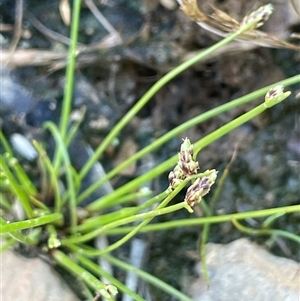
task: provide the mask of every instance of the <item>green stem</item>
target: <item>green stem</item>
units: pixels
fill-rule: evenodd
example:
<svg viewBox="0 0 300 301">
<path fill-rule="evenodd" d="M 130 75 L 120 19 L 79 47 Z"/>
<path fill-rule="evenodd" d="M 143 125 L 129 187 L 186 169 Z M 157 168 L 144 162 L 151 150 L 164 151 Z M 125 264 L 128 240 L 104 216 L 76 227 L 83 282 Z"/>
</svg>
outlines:
<svg viewBox="0 0 300 301">
<path fill-rule="evenodd" d="M 151 215 L 145 220 L 144 220 L 137 226 L 131 231 L 122 238 L 104 249 L 98 251 L 92 252 L 94 251 L 88 251 L 84 254 L 86 254 L 90 256 L 99 256 L 103 254 L 106 254 L 118 248 L 128 241 L 133 237 L 145 226 L 156 216 L 160 215 L 165 214 L 186 208 L 185 203 L 182 202 L 182 203 L 172 206 L 165 208 L 166 210 L 162 209 L 158 211 L 159 213 Z"/>
<path fill-rule="evenodd" d="M 88 241 L 98 236 L 105 232 L 109 229 L 115 228 L 122 225 L 134 222 L 141 220 L 145 220 L 138 226 L 133 228 L 130 239 L 134 235 L 144 226 L 150 221 L 147 219 L 152 219 L 153 217 L 167 214 L 181 209 L 186 208 L 186 204 L 182 201 L 181 203 L 167 207 L 167 208 L 153 210 L 146 213 L 142 213 L 119 220 L 110 223 L 90 232 L 85 234 L 81 236 L 76 235 L 73 237 L 66 238 L 61 240 L 63 245 L 70 243 L 80 243 Z M 100 255 L 104 253 L 112 251 L 115 247 L 114 245 L 118 243 L 118 242 L 105 249 L 101 250 L 100 249 L 99 253 L 92 255 Z"/>
<path fill-rule="evenodd" d="M 108 273 L 99 266 L 84 256 L 77 253 L 74 253 L 75 257 L 79 260 L 81 264 L 90 270 L 97 275 L 103 277 L 116 287 L 121 291 L 129 296 L 135 300 L 140 301 L 147 301 L 136 294 L 136 293 L 129 289 L 121 282 Z"/>
<path fill-rule="evenodd" d="M 114 301 L 108 290 L 108 286 L 100 281 L 93 275 L 90 273 L 85 269 L 78 265 L 65 254 L 62 252 L 56 249 L 57 250 L 53 250 L 52 254 L 54 259 L 56 260 L 58 264 L 75 275 L 76 276 L 77 276 L 90 286 L 91 288 L 100 293 L 102 297 L 106 298 L 111 301 Z"/>
<path fill-rule="evenodd" d="M 252 109 L 241 116 L 235 119 L 207 135 L 203 138 L 194 144 L 194 157 L 196 157 L 199 151 L 203 148 L 210 144 L 239 126 L 243 124 L 257 116 L 263 112 L 267 109 L 263 103 Z"/>
<path fill-rule="evenodd" d="M 266 218 L 262 224 L 262 228 L 269 228 L 274 221 L 279 218 L 283 216 L 284 215 L 286 214 L 284 213 L 279 213 L 274 215 L 267 217 L 269 218 Z"/>
<path fill-rule="evenodd" d="M 203 50 L 198 54 L 175 68 L 168 73 L 164 76 L 149 89 L 143 96 L 133 107 L 115 126 L 105 138 L 101 144 L 96 150 L 94 156 L 89 159 L 82 169 L 80 173 L 80 178 L 83 179 L 94 164 L 101 156 L 104 150 L 108 147 L 111 142 L 125 126 L 145 105 L 160 89 L 177 76 L 184 71 L 191 67 L 191 66 L 205 58 L 227 44 L 232 41 L 240 35 L 250 29 L 252 24 L 252 27 L 255 23 L 255 21 L 245 26 L 242 27 L 234 33 L 225 38 L 207 49 Z"/>
<path fill-rule="evenodd" d="M 184 301 L 192 301 L 192 299 L 180 292 L 170 285 L 155 277 L 150 274 L 149 274 L 126 263 L 111 256 L 111 255 L 106 254 L 102 256 L 114 265 L 126 271 L 129 271 L 134 273 L 147 282 L 158 288 L 171 295 L 177 300 Z"/>
<path fill-rule="evenodd" d="M 91 240 L 101 234 L 106 230 L 114 228 L 128 223 L 135 222 L 139 220 L 145 220 L 138 227 L 134 227 L 131 231 L 126 238 L 130 237 L 134 232 L 134 234 L 154 217 L 160 215 L 169 213 L 183 208 L 187 208 L 187 204 L 185 202 L 164 208 L 180 191 L 187 183 L 190 179 L 186 179 L 172 192 L 169 194 L 155 210 L 144 213 L 139 214 L 115 221 L 81 236 L 75 235 L 74 237 L 70 237 L 62 240 L 62 244 L 76 243 L 80 243 Z M 112 244 L 109 248 L 112 248 Z M 105 250 L 99 250 L 102 252 Z M 167 195 L 167 192 L 164 193 Z"/>
<path fill-rule="evenodd" d="M 175 164 L 178 159 L 178 154 L 173 156 L 147 173 L 135 179 L 116 190 L 114 192 L 99 199 L 87 206 L 87 210 L 92 211 L 97 211 L 100 205 L 102 206 L 113 202 L 113 200 L 118 198 L 128 192 L 133 190 L 144 182 L 149 180 L 149 177 L 153 178 L 159 175 L 169 169 Z M 263 103 L 250 111 L 237 118 L 204 137 L 194 144 L 195 152 L 195 156 L 199 151 L 205 147 L 234 129 L 258 115 L 267 109 Z"/>
<path fill-rule="evenodd" d="M 39 230 L 35 233 L 31 233 L 28 235 L 23 235 L 20 233 L 16 231 L 10 232 L 9 233 L 10 236 L 17 241 L 26 245 L 37 245 L 38 242 L 40 237 L 41 231 L 41 229 L 39 228 L 33 230 Z"/>
<path fill-rule="evenodd" d="M 180 125 L 163 136 L 159 138 L 149 145 L 135 154 L 127 160 L 123 162 L 116 167 L 112 170 L 104 177 L 100 179 L 94 183 L 90 186 L 78 196 L 78 203 L 82 202 L 82 201 L 97 189 L 104 183 L 111 179 L 126 167 L 136 161 L 150 152 L 153 151 L 174 137 L 194 126 L 226 111 L 230 110 L 236 107 L 254 100 L 266 94 L 269 89 L 275 86 L 280 84 L 286 86 L 295 84 L 300 82 L 300 76 L 297 75 L 270 85 L 248 94 L 231 101 L 224 104 L 195 117 L 188 121 Z"/>
<path fill-rule="evenodd" d="M 82 224 L 76 226 L 75 231 L 76 229 L 76 233 L 81 233 L 90 231 L 92 229 L 99 228 L 105 225 L 115 221 L 123 219 L 130 216 L 134 215 L 140 211 L 139 208 L 135 207 L 126 207 L 119 210 L 107 213 L 99 216 L 95 216 L 84 220 Z"/>
<path fill-rule="evenodd" d="M 133 202 L 137 199 L 141 198 L 145 198 L 152 195 L 153 193 L 152 191 L 148 189 L 143 188 L 136 192 L 130 193 L 119 198 L 114 201 L 114 206 L 122 204 L 129 202 Z M 83 196 L 79 198 L 77 198 L 78 202 L 79 203 L 84 200 L 85 197 L 94 191 L 94 190 L 99 188 L 104 182 L 101 181 L 100 185 L 99 186 L 100 179 L 92 184 L 88 189 L 86 189 L 84 193 L 79 196 Z M 111 204 L 106 204 L 103 206 L 101 206 L 97 209 L 100 211 L 106 208 L 111 206 Z M 92 185 L 93 186 L 91 190 L 89 189 Z M 106 173 L 105 178 L 108 177 Z M 96 184 L 98 185 L 93 185 Z"/>
<path fill-rule="evenodd" d="M 50 214 L 43 216 L 35 218 L 22 221 L 14 222 L 11 223 L 7 220 L 5 225 L 0 224 L 0 233 L 5 233 L 15 231 L 32 228 L 46 224 L 49 224 L 55 222 L 61 222 L 63 219 L 63 215 L 60 213 L 52 213 L 54 214 Z"/>
<path fill-rule="evenodd" d="M 11 189 L 17 197 L 22 205 L 23 209 L 24 207 L 25 212 L 28 217 L 32 217 L 34 216 L 33 211 L 30 205 L 30 202 L 29 197 L 25 192 L 24 190 L 17 181 L 15 177 L 9 168 L 2 156 L 0 158 L 0 167 L 8 181 Z"/>
<path fill-rule="evenodd" d="M 272 235 L 281 236 L 287 238 L 296 242 L 299 244 L 300 244 L 300 237 L 292 233 L 286 231 L 275 229 L 254 229 L 247 227 L 244 226 L 235 219 L 232 219 L 232 222 L 237 229 L 242 232 L 252 235 Z"/>
<path fill-rule="evenodd" d="M 232 160 L 231 160 L 225 169 L 218 181 L 218 184 L 210 202 L 210 206 L 207 205 L 203 200 L 200 204 L 204 211 L 206 216 L 212 216 L 215 205 L 218 199 L 219 199 L 223 188 L 228 175 Z M 201 237 L 199 249 L 200 249 L 200 256 L 202 265 L 202 269 L 204 277 L 208 286 L 209 286 L 210 282 L 209 274 L 206 259 L 206 243 L 208 242 L 210 229 L 210 224 L 208 223 L 204 224 Z"/>
<path fill-rule="evenodd" d="M 98 228 L 103 225 L 107 224 L 115 220 L 119 220 L 122 218 L 128 217 L 128 216 L 136 214 L 139 212 L 144 210 L 163 200 L 166 196 L 166 192 L 162 192 L 162 193 L 153 197 L 142 204 L 138 206 L 132 207 L 123 208 L 120 210 L 116 212 L 107 213 L 100 216 L 88 218 L 84 220 L 82 224 L 77 226 L 76 228 L 76 232 L 93 228 Z"/>
<path fill-rule="evenodd" d="M 9 232 L 9 236 L 14 239 L 14 240 L 22 243 L 28 245 L 36 245 L 38 241 L 39 235 L 40 237 L 41 229 L 39 228 L 35 229 L 28 234 L 29 235 L 24 235 L 16 231 Z M 0 218 L 0 223 L 1 225 L 6 224 L 6 222 L 1 216 Z"/>
<path fill-rule="evenodd" d="M 202 263 L 202 269 L 205 280 L 208 286 L 209 286 L 210 281 L 209 274 L 207 266 L 206 257 L 206 244 L 208 240 L 209 236 L 210 224 L 204 224 L 202 232 L 201 239 L 199 237 L 200 242 L 199 246 L 201 263 Z M 208 206 L 204 200 L 203 199 L 200 203 L 200 205 L 202 208 L 206 216 L 212 216 L 212 211 L 210 207 Z M 215 195 L 214 193 L 214 195 L 213 198 Z"/>
<path fill-rule="evenodd" d="M 224 104 L 206 112 L 184 123 L 172 130 L 149 145 L 135 154 L 127 160 L 120 164 L 105 176 L 94 183 L 90 186 L 78 196 L 78 203 L 81 202 L 104 183 L 111 179 L 126 167 L 136 161 L 150 152 L 153 151 L 174 137 L 179 135 L 179 134 L 196 125 L 224 112 L 246 103 L 253 100 L 266 94 L 269 89 L 276 85 L 280 84 L 286 86 L 295 84 L 300 82 L 300 76 L 297 75 L 279 82 L 270 85 L 241 97 Z M 149 178 L 149 174 L 152 174 L 152 170 L 144 176 Z M 105 206 L 111 204 L 110 200 Z M 89 206 L 94 206 L 93 203 Z"/>
<path fill-rule="evenodd" d="M 264 209 L 261 210 L 230 214 L 218 216 L 206 217 L 199 218 L 178 220 L 155 224 L 152 224 L 144 227 L 140 232 L 143 233 L 166 230 L 175 228 L 179 227 L 196 226 L 202 225 L 207 223 L 212 224 L 227 222 L 231 222 L 232 219 L 241 220 L 249 218 L 259 218 L 279 213 L 295 213 L 300 211 L 300 205 L 295 205 L 291 206 L 281 207 L 276 208 Z M 124 227 L 120 228 L 115 228 L 105 232 L 106 234 L 117 235 L 124 234 L 130 232 L 135 227 Z"/>
<path fill-rule="evenodd" d="M 27 175 L 24 170 L 20 165 L 17 159 L 13 157 L 8 153 L 6 153 L 5 156 L 7 160 L 9 163 L 10 168 L 13 170 L 17 177 L 19 182 L 21 185 L 25 193 L 29 196 L 34 196 L 37 194 L 37 190 L 36 188 Z"/>
<path fill-rule="evenodd" d="M 60 123 L 60 132 L 63 139 L 65 141 L 67 130 L 69 117 L 71 108 L 72 98 L 74 79 L 74 75 L 75 67 L 77 52 L 77 45 L 79 24 L 81 4 L 81 0 L 75 0 L 73 3 L 73 12 L 71 26 L 71 43 L 69 48 L 67 69 L 66 72 L 66 78 L 64 94 L 63 104 Z"/>
<path fill-rule="evenodd" d="M 55 169 L 51 161 L 46 152 L 38 142 L 34 140 L 33 143 L 38 152 L 40 157 L 41 165 L 46 167 L 47 170 L 50 177 L 51 183 L 51 188 L 53 188 L 54 192 L 54 211 L 57 212 L 61 212 L 62 205 L 61 194 L 59 183 L 59 178 L 56 173 Z"/>
<path fill-rule="evenodd" d="M 75 233 L 75 228 L 77 224 L 77 217 L 76 206 L 77 208 L 76 200 L 75 183 L 74 176 L 71 163 L 70 160 L 68 151 L 61 135 L 56 126 L 53 122 L 47 122 L 44 124 L 44 128 L 48 128 L 51 132 L 55 140 L 57 147 L 57 149 L 62 156 L 64 160 L 64 164 L 67 181 L 68 188 L 66 192 L 69 196 L 69 206 L 71 225 L 71 231 Z"/>
</svg>

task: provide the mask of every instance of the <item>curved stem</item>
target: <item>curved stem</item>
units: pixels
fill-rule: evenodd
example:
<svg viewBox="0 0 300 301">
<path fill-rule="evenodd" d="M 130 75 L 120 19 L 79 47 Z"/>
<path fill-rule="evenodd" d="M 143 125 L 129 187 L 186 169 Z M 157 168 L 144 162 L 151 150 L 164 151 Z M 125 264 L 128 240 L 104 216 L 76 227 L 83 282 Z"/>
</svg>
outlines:
<svg viewBox="0 0 300 301">
<path fill-rule="evenodd" d="M 126 271 L 130 271 L 134 273 L 147 282 L 169 294 L 173 296 L 176 300 L 185 301 L 192 301 L 192 299 L 182 293 L 166 283 L 150 274 L 134 267 L 128 264 L 123 261 L 119 260 L 114 257 L 110 255 L 106 254 L 107 255 L 103 255 L 103 257 L 114 265 Z"/>
<path fill-rule="evenodd" d="M 77 44 L 80 14 L 81 4 L 81 0 L 75 0 L 73 3 L 73 12 L 71 26 L 71 44 L 69 50 L 68 57 L 68 61 L 66 74 L 66 78 L 64 94 L 63 104 L 60 123 L 60 132 L 63 139 L 65 141 L 67 131 L 68 123 L 71 108 L 72 96 L 73 92 L 74 76 L 75 66 L 77 53 L 76 52 L 77 48 Z"/>
<path fill-rule="evenodd" d="M 54 214 L 50 214 L 43 216 L 31 219 L 11 223 L 7 220 L 5 225 L 1 224 L 0 227 L 0 233 L 4 233 L 9 232 L 21 230 L 35 227 L 40 226 L 45 224 L 49 224 L 55 222 L 61 222 L 63 219 L 63 215 L 60 213 L 52 213 Z"/>
<path fill-rule="evenodd" d="M 72 273 L 77 276 L 85 282 L 92 288 L 96 291 L 100 293 L 102 297 L 106 298 L 107 300 L 114 301 L 114 299 L 109 292 L 108 287 L 107 285 L 98 280 L 95 276 L 90 273 L 85 269 L 75 263 L 72 259 L 62 252 L 56 249 L 52 253 L 53 257 L 57 262 L 60 265 Z"/>
<path fill-rule="evenodd" d="M 249 218 L 259 218 L 279 213 L 295 213 L 300 211 L 300 205 L 295 205 L 291 206 L 274 208 L 238 213 L 229 214 L 218 216 L 206 217 L 190 219 L 186 219 L 166 222 L 162 223 L 153 224 L 145 226 L 140 232 L 142 233 L 172 229 L 178 227 L 197 226 L 209 223 L 209 224 L 213 224 L 227 222 L 231 222 L 232 219 L 241 220 Z M 114 235 L 118 235 L 130 232 L 134 227 L 124 227 L 120 228 L 117 228 L 106 231 L 103 233 Z"/>
<path fill-rule="evenodd" d="M 109 145 L 111 142 L 125 126 L 145 105 L 160 89 L 177 76 L 181 73 L 189 68 L 196 63 L 200 61 L 225 45 L 232 41 L 240 35 L 250 29 L 257 21 L 257 20 L 247 25 L 242 27 L 232 34 L 210 47 L 202 51 L 194 57 L 181 64 L 172 70 L 164 76 L 149 89 L 143 96 L 133 107 L 115 126 L 101 144 L 96 150 L 94 156 L 89 159 L 89 160 L 82 169 L 80 173 L 80 178 L 83 179 L 86 175 L 95 162 L 99 159 L 104 151 Z"/>
</svg>

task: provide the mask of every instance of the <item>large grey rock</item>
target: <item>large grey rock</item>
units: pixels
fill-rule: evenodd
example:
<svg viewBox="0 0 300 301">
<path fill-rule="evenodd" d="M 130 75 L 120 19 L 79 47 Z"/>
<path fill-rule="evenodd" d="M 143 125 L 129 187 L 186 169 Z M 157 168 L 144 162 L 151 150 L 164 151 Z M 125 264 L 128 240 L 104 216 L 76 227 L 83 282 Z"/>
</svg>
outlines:
<svg viewBox="0 0 300 301">
<path fill-rule="evenodd" d="M 38 258 L 28 259 L 20 256 L 11 251 L 6 251 L 0 254 L 0 264 L 1 268 L 0 279 L 0 290 L 1 300 L 10 301 L 77 301 L 79 300 L 59 276 L 49 265 Z"/>
<path fill-rule="evenodd" d="M 201 265 L 196 266 L 201 278 L 194 281 L 188 289 L 189 295 L 196 301 L 293 301 L 300 300 L 300 267 L 298 263 L 288 259 L 277 257 L 269 253 L 261 247 L 253 243 L 246 239 L 240 239 L 226 245 L 213 244 L 211 243 L 207 244 L 207 262 L 210 278 L 210 286 L 208 287 L 201 272 Z"/>
</svg>

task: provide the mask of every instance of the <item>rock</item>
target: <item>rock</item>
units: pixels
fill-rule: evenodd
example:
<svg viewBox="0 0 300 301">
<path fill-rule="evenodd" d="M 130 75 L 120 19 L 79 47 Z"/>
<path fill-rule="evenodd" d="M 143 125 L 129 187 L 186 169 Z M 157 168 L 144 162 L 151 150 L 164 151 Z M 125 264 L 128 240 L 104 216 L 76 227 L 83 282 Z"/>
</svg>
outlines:
<svg viewBox="0 0 300 301">
<path fill-rule="evenodd" d="M 240 239 L 225 245 L 214 244 L 212 243 L 207 244 L 207 263 L 210 279 L 210 283 L 209 288 L 203 276 L 200 263 L 197 267 L 197 272 L 202 275 L 191 284 L 187 291 L 194 301 L 254 301 L 294 301 L 299 299 L 299 264 L 290 259 L 277 257 L 269 253 L 261 247 L 253 243 L 246 239 Z"/>
<path fill-rule="evenodd" d="M 77 301 L 79 300 L 71 290 L 54 270 L 46 263 L 39 258 L 29 259 L 20 256 L 11 251 L 6 251 L 1 254 L 1 279 L 0 284 L 1 300 L 28 301 Z"/>
</svg>

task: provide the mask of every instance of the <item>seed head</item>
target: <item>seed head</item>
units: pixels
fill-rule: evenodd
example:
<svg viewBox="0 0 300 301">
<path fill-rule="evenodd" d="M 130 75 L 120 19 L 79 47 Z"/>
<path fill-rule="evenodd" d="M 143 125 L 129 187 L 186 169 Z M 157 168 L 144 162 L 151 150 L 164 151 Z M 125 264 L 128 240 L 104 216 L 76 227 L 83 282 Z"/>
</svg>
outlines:
<svg viewBox="0 0 300 301">
<path fill-rule="evenodd" d="M 255 20 L 259 20 L 258 21 L 251 29 L 255 29 L 263 25 L 269 18 L 273 11 L 273 7 L 271 4 L 267 4 L 258 8 L 257 10 L 253 11 L 249 14 L 244 17 L 241 23 L 241 27 L 244 26 L 245 26 L 251 23 Z"/>
<path fill-rule="evenodd" d="M 282 85 L 277 85 L 269 90 L 266 95 L 265 98 L 265 103 L 264 103 L 267 108 L 269 108 L 278 103 L 282 101 L 286 98 L 292 93 L 289 91 L 284 92 L 284 86 Z"/>
<path fill-rule="evenodd" d="M 169 184 L 169 186 L 172 190 L 174 189 L 186 178 L 185 174 L 181 168 L 177 165 L 176 165 L 174 169 L 170 172 L 168 178 L 170 186 Z"/>
<path fill-rule="evenodd" d="M 185 173 L 186 177 L 189 176 L 196 174 L 199 168 L 199 163 L 195 161 L 194 162 L 193 155 L 194 151 L 193 150 L 193 146 L 188 138 L 187 138 L 185 139 L 184 139 L 182 144 L 181 147 L 180 152 L 178 155 L 179 160 L 178 161 L 178 165 L 182 170 Z"/>
<path fill-rule="evenodd" d="M 196 179 L 196 180 L 188 189 L 185 197 L 185 201 L 189 206 L 193 207 L 194 205 L 199 203 L 204 195 L 205 195 L 209 192 L 211 187 L 214 183 L 217 177 L 217 170 L 213 169 L 210 174 Z"/>
</svg>

